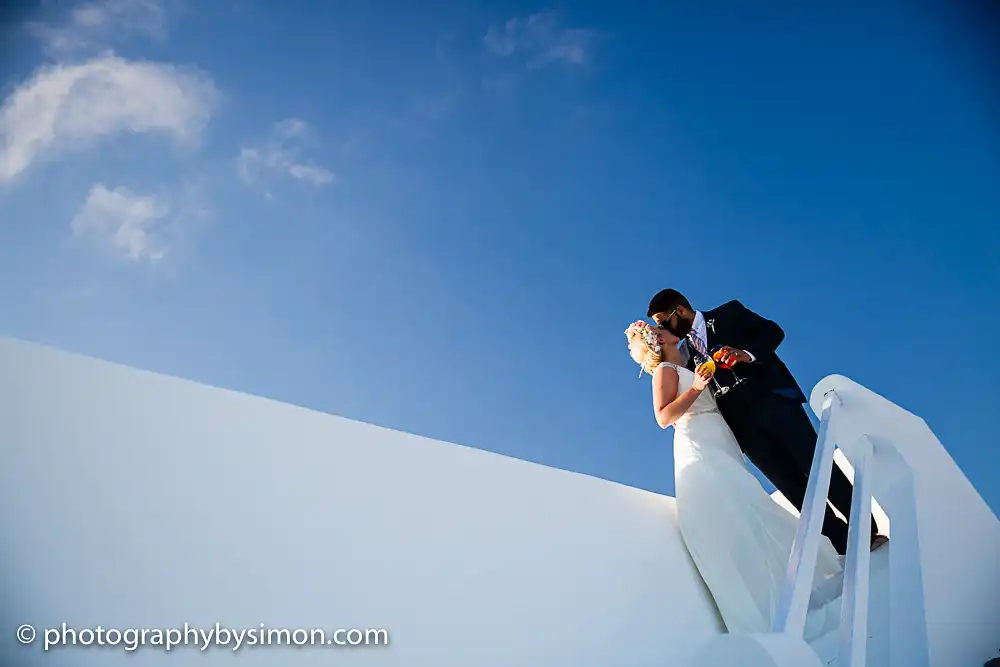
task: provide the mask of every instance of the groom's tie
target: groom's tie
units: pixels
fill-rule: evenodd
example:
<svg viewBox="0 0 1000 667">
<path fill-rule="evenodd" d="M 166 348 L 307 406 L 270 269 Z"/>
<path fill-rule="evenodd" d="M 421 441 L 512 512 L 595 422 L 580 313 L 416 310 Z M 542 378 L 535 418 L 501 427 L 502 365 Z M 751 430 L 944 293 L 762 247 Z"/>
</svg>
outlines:
<svg viewBox="0 0 1000 667">
<path fill-rule="evenodd" d="M 703 342 L 696 332 L 693 328 L 688 334 L 688 339 L 695 349 L 701 356 L 706 357 L 708 356 L 707 346 L 704 341 Z"/>
</svg>

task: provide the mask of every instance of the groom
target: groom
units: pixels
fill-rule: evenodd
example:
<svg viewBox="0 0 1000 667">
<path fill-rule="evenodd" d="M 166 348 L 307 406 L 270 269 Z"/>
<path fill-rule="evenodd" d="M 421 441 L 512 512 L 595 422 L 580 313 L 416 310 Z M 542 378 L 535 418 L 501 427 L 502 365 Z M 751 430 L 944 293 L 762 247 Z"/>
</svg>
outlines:
<svg viewBox="0 0 1000 667">
<path fill-rule="evenodd" d="M 803 406 L 807 399 L 775 351 L 784 338 L 784 332 L 777 324 L 758 315 L 735 299 L 704 313 L 695 310 L 683 295 L 672 289 L 664 289 L 650 300 L 647 316 L 652 318 L 659 327 L 682 339 L 681 351 L 690 370 L 694 370 L 693 351 L 706 355 L 716 346 L 725 346 L 725 359 L 734 363 L 732 371 L 718 368 L 715 377 L 721 386 L 731 386 L 731 390 L 717 400 L 719 409 L 747 457 L 801 513 L 817 438 L 817 434 Z M 841 469 L 834 464 L 828 497 L 831 504 L 846 517 L 850 516 L 852 485 Z M 827 504 L 823 531 L 839 554 L 846 554 L 848 529 L 847 523 L 836 516 Z M 872 516 L 872 550 L 889 539 L 879 534 L 876 523 Z M 747 381 L 734 385 L 737 376 Z"/>
</svg>

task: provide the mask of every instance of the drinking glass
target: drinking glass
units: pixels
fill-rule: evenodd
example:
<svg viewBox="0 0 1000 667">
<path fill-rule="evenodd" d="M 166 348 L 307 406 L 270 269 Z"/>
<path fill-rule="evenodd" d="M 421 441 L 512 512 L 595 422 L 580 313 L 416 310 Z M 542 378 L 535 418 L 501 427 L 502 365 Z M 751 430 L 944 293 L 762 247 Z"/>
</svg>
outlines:
<svg viewBox="0 0 1000 667">
<path fill-rule="evenodd" d="M 745 382 L 746 380 L 740 377 L 733 369 L 734 364 L 723 361 L 723 349 L 727 346 L 717 345 L 711 351 L 711 356 L 719 368 L 725 369 L 730 371 L 735 379 L 736 380 L 732 386 L 736 386 Z"/>
<path fill-rule="evenodd" d="M 715 375 L 717 364 L 711 357 L 707 357 L 701 354 L 696 350 L 692 349 L 693 356 L 696 367 L 696 372 L 707 366 L 710 370 L 712 375 L 711 381 L 715 388 L 714 396 L 718 397 L 727 393 L 729 388 L 721 386 L 716 379 Z"/>
</svg>

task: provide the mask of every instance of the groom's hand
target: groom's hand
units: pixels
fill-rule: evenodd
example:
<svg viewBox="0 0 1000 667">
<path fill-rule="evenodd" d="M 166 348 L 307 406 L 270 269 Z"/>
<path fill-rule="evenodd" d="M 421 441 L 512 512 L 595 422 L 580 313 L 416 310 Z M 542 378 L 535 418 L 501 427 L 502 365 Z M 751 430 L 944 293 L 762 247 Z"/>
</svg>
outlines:
<svg viewBox="0 0 1000 667">
<path fill-rule="evenodd" d="M 728 346 L 723 346 L 721 350 L 721 361 L 726 364 L 745 363 L 751 363 L 752 361 L 751 357 L 744 351 Z"/>
</svg>

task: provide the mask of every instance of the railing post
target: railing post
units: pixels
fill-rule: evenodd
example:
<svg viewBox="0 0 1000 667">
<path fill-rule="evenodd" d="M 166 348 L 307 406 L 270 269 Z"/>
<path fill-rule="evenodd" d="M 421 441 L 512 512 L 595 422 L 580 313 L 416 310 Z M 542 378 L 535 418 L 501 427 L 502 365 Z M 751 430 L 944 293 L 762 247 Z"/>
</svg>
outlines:
<svg viewBox="0 0 1000 667">
<path fill-rule="evenodd" d="M 839 667 L 865 667 L 867 652 L 871 541 L 871 467 L 874 449 L 871 441 L 866 434 L 858 439 L 856 450 L 857 456 L 852 462 L 854 469 L 853 492 L 850 516 L 846 568 L 844 579 L 840 626 Z"/>
<path fill-rule="evenodd" d="M 830 431 L 831 420 L 840 405 L 840 400 L 832 390 L 825 395 L 818 438 L 795 537 L 792 546 L 786 575 L 772 627 L 773 631 L 793 634 L 798 637 L 803 637 L 810 595 L 812 590 L 833 464 L 834 440 Z"/>
<path fill-rule="evenodd" d="M 891 664 L 909 667 L 931 667 L 928 628 L 925 607 L 924 577 L 921 550 L 915 481 L 911 475 L 906 475 L 896 481 L 888 499 L 892 513 L 892 540 L 889 561 L 890 578 L 889 629 Z"/>
</svg>

